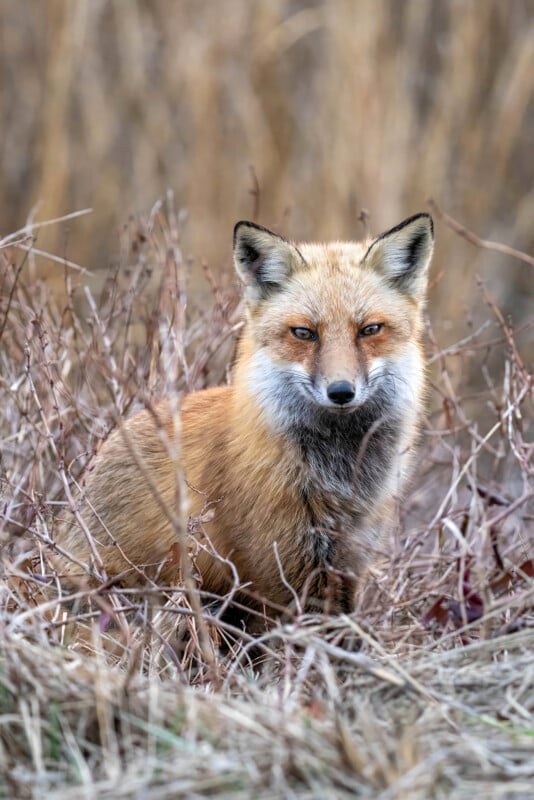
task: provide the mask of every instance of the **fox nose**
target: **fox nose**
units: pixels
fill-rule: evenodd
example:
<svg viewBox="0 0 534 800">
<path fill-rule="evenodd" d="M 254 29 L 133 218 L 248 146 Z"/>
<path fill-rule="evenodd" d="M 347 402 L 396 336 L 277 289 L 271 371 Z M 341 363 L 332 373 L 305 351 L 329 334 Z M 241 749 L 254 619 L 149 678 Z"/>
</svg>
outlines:
<svg viewBox="0 0 534 800">
<path fill-rule="evenodd" d="M 334 404 L 343 405 L 349 403 L 355 397 L 355 392 L 353 387 L 349 381 L 337 381 L 328 385 L 327 390 L 327 396 Z"/>
</svg>

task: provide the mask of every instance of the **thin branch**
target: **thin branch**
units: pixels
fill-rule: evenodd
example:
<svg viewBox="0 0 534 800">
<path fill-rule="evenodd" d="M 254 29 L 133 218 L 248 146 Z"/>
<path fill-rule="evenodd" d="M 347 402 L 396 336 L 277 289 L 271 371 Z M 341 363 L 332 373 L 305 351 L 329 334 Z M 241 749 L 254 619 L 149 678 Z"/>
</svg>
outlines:
<svg viewBox="0 0 534 800">
<path fill-rule="evenodd" d="M 26 224 L 24 227 L 0 239 L 0 248 L 16 244 L 15 240 L 20 236 L 27 237 L 31 234 L 31 232 L 51 225 L 70 220 L 92 213 L 93 209 L 92 208 L 88 208 L 77 211 L 52 219 L 40 222 Z"/>
<path fill-rule="evenodd" d="M 524 252 L 510 246 L 500 243 L 482 239 L 470 230 L 443 211 L 433 198 L 429 198 L 427 202 L 436 217 L 443 221 L 448 227 L 460 236 L 479 248 L 489 249 L 517 259 L 534 267 L 534 257 Z"/>
<path fill-rule="evenodd" d="M 47 259 L 53 262 L 60 264 L 65 267 L 78 271 L 86 275 L 93 275 L 93 272 L 70 260 L 63 257 L 56 256 L 46 251 L 36 248 L 33 244 L 27 245 L 20 243 L 13 243 L 15 247 L 29 253 L 29 252 Z"/>
</svg>

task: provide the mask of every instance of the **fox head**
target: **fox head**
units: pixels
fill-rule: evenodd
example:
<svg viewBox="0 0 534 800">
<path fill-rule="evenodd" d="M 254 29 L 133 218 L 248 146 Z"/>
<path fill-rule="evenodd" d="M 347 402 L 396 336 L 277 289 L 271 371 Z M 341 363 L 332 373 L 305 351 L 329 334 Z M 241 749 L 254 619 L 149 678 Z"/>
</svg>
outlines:
<svg viewBox="0 0 534 800">
<path fill-rule="evenodd" d="M 306 415 L 312 419 L 315 414 L 348 415 L 363 407 L 377 406 L 380 414 L 398 411 L 400 415 L 418 404 L 423 380 L 423 370 L 420 341 L 429 265 L 433 249 L 433 224 L 429 214 L 414 215 L 372 241 L 295 244 L 252 222 L 240 221 L 234 229 L 234 256 L 236 269 L 243 282 L 248 319 L 238 366 L 250 392 L 275 425 L 283 427 Z"/>
</svg>

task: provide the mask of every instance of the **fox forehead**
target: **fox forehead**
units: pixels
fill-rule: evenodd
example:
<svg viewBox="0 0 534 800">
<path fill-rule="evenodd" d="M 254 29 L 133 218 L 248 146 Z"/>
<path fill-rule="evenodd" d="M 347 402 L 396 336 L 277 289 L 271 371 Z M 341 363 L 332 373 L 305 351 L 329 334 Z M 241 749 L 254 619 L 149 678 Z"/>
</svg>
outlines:
<svg viewBox="0 0 534 800">
<path fill-rule="evenodd" d="M 360 242 L 333 241 L 325 243 L 304 242 L 297 245 L 299 251 L 308 265 L 326 271 L 331 270 L 334 274 L 345 269 L 352 269 L 361 263 L 371 242 L 364 241 Z"/>
<path fill-rule="evenodd" d="M 265 322 L 283 320 L 291 318 L 297 322 L 334 326 L 350 321 L 358 323 L 384 320 L 388 318 L 402 318 L 414 311 L 412 303 L 390 285 L 385 278 L 362 263 L 370 242 L 331 242 L 327 243 L 305 243 L 297 245 L 304 262 L 278 291 L 263 303 L 259 314 Z"/>
</svg>

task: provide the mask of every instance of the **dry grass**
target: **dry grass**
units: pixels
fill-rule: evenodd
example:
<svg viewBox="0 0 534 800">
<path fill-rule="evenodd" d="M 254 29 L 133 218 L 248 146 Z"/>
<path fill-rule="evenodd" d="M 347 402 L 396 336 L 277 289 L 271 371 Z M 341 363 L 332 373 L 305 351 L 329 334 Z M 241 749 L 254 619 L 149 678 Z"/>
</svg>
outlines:
<svg viewBox="0 0 534 800">
<path fill-rule="evenodd" d="M 186 304 L 191 267 L 181 253 L 181 224 L 169 198 L 144 221 L 132 221 L 123 234 L 121 264 L 97 298 L 84 286 L 84 276 L 66 267 L 64 300 L 31 278 L 26 253 L 2 246 L 0 326 L 0 529 L 3 545 L 3 574 L 0 592 L 0 795 L 23 798 L 96 798 L 257 797 L 506 798 L 531 797 L 534 778 L 534 552 L 532 490 L 532 376 L 521 354 L 533 326 L 514 331 L 483 286 L 478 287 L 486 318 L 458 344 L 444 347 L 429 324 L 428 353 L 431 369 L 430 411 L 412 491 L 402 505 L 391 558 L 374 568 L 356 613 L 348 617 L 303 616 L 253 639 L 222 622 L 216 607 L 198 612 L 178 588 L 153 586 L 135 595 L 113 585 L 65 591 L 57 582 L 45 558 L 53 545 L 53 514 L 80 478 L 90 456 L 118 418 L 162 393 L 177 394 L 223 380 L 239 323 L 232 281 L 209 279 L 213 300 L 208 312 Z M 475 363 L 482 385 L 474 393 L 463 378 Z"/>
<path fill-rule="evenodd" d="M 302 239 L 354 238 L 362 232 L 357 217 L 364 206 L 375 234 L 412 213 L 424 210 L 429 191 L 443 207 L 483 237 L 511 244 L 527 252 L 534 252 L 534 161 L 532 154 L 534 111 L 534 0 L 253 0 L 106 0 L 4 0 L 0 5 L 0 73 L 4 77 L 0 101 L 0 236 L 21 226 L 32 208 L 36 219 L 48 219 L 79 208 L 94 207 L 94 216 L 40 232 L 38 245 L 94 269 L 106 269 L 116 250 L 116 231 L 128 213 L 146 209 L 170 187 L 191 218 L 185 229 L 185 252 L 207 260 L 218 271 L 230 260 L 230 232 L 236 220 L 256 215 L 260 222 Z M 515 260 L 487 256 L 445 232 L 438 243 L 432 303 L 437 319 L 457 321 L 479 298 L 474 275 L 485 272 L 505 313 L 513 309 L 517 323 L 530 312 L 524 300 L 530 277 Z M 260 206 L 250 197 L 252 164 L 261 188 Z M 439 337 L 454 341 L 457 333 L 443 329 Z M 52 277 L 55 265 L 41 266 Z"/>
</svg>

